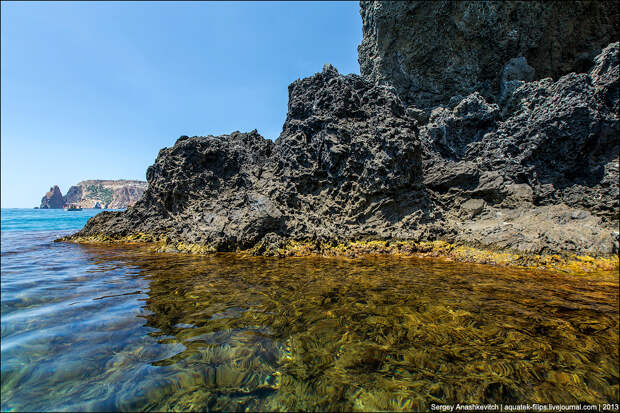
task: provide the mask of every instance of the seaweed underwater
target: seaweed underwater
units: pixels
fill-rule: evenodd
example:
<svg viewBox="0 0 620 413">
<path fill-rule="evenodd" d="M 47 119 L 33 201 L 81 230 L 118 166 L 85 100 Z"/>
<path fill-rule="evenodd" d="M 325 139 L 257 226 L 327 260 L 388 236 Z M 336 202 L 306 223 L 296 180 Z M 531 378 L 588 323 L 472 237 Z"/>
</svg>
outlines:
<svg viewBox="0 0 620 413">
<path fill-rule="evenodd" d="M 105 340 L 100 351 L 89 358 L 90 372 L 71 375 L 75 361 L 52 341 L 44 349 L 30 354 L 28 362 L 34 367 L 55 354 L 62 354 L 58 372 L 47 378 L 15 371 L 3 375 L 2 390 L 9 400 L 17 385 L 40 389 L 41 404 L 79 395 L 93 409 L 148 410 L 427 410 L 431 403 L 599 403 L 619 399 L 618 312 L 618 278 L 612 271 L 580 276 L 413 258 L 368 257 L 350 259 L 313 257 L 281 259 L 265 257 L 247 257 L 226 253 L 204 256 L 155 253 L 135 247 L 104 247 L 84 244 L 80 248 L 100 272 L 130 268 L 130 276 L 148 285 L 134 301 L 134 311 L 120 325 L 133 325 L 131 333 L 112 323 L 106 336 L 90 340 Z M 77 337 L 71 347 L 79 354 L 79 345 L 88 345 L 89 337 Z M 145 335 L 138 340 L 131 338 L 138 324 Z M 91 383 L 106 383 L 110 390 L 105 394 Z M 112 346 L 110 337 L 119 338 Z"/>
</svg>

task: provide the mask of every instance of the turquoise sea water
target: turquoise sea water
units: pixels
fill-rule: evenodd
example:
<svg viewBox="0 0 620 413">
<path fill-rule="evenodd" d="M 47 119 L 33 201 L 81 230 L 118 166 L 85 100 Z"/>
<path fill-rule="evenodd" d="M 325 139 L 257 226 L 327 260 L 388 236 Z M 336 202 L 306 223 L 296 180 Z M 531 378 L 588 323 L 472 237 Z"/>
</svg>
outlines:
<svg viewBox="0 0 620 413">
<path fill-rule="evenodd" d="M 56 238 L 79 229 L 96 211 L 2 209 L 1 302 L 1 411 L 23 411 L 250 410 L 397 411 L 428 410 L 432 404 L 475 403 L 521 403 L 592 404 L 617 403 L 620 392 L 618 342 L 618 274 L 601 273 L 583 277 L 430 260 L 372 256 L 360 259 L 240 257 L 230 253 L 205 256 L 157 253 L 139 246 L 99 246 L 52 242 Z"/>
<path fill-rule="evenodd" d="M 49 232 L 52 231 L 76 231 L 83 227 L 89 218 L 103 211 L 99 209 L 84 209 L 81 211 L 65 211 L 62 209 L 35 209 L 13 208 L 3 208 L 1 211 L 1 231 L 20 231 L 24 232 L 41 231 Z"/>
</svg>

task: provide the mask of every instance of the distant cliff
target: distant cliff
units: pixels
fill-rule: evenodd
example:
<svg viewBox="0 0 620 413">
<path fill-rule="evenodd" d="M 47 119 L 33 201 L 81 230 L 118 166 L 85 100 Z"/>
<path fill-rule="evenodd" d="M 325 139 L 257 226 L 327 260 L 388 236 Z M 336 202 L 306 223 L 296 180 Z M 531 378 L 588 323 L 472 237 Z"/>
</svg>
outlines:
<svg viewBox="0 0 620 413">
<path fill-rule="evenodd" d="M 60 188 L 55 184 L 44 196 L 41 201 L 40 208 L 45 209 L 53 209 L 62 208 L 64 201 Z"/>
<path fill-rule="evenodd" d="M 45 196 L 42 200 L 40 208 L 61 208 L 66 204 L 74 204 L 84 208 L 122 209 L 135 204 L 142 196 L 147 186 L 147 182 L 132 180 L 85 180 L 69 188 L 67 194 L 63 196 L 58 186 L 54 186 Z"/>
</svg>

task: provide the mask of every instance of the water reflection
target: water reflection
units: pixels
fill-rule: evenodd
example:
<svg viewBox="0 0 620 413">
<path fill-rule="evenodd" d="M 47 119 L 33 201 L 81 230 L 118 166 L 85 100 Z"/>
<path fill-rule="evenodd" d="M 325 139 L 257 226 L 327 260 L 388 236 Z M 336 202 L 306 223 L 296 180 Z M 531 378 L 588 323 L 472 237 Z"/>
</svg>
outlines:
<svg viewBox="0 0 620 413">
<path fill-rule="evenodd" d="M 48 299 L 74 302 L 80 309 L 72 313 L 68 306 L 51 309 L 43 322 L 29 321 L 33 314 L 23 315 L 21 321 L 5 321 L 3 296 L 2 353 L 2 407 L 18 409 L 143 410 L 408 410 L 429 408 L 431 403 L 537 402 L 542 403 L 600 403 L 619 400 L 618 334 L 618 274 L 598 274 L 585 278 L 425 260 L 388 258 L 344 259 L 298 258 L 282 259 L 242 258 L 227 253 L 208 257 L 150 253 L 134 248 L 103 248 L 91 246 L 71 246 L 83 256 L 81 280 L 70 291 L 58 289 Z M 36 334 L 41 340 L 19 340 L 19 334 Z M 33 309 L 14 310 L 9 303 L 8 311 L 15 317 Z M 24 333 L 23 323 L 36 324 Z"/>
</svg>

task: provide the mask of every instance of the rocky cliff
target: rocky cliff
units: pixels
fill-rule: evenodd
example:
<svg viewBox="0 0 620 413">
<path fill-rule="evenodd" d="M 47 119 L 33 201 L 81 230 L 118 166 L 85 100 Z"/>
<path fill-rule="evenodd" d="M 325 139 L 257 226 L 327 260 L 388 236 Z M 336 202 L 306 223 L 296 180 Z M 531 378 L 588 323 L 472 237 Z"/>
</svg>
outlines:
<svg viewBox="0 0 620 413">
<path fill-rule="evenodd" d="M 73 204 L 85 208 L 123 209 L 135 204 L 142 196 L 147 186 L 146 181 L 126 180 L 86 180 L 70 187 L 64 198 L 57 186 L 54 187 L 57 194 L 55 199 L 54 206 L 48 206 L 47 208 L 61 208 L 67 204 Z M 41 208 L 46 208 L 43 204 L 49 194 L 42 201 Z"/>
<path fill-rule="evenodd" d="M 64 203 L 63 197 L 60 188 L 55 184 L 44 196 L 41 201 L 40 208 L 43 209 L 53 209 L 62 208 Z"/>
<path fill-rule="evenodd" d="M 98 203 L 101 208 L 112 209 L 119 209 L 126 208 L 136 203 L 142 196 L 147 187 L 147 183 L 143 181 L 129 180 L 85 180 L 71 187 L 65 197 L 65 203 L 70 203 L 78 205 L 84 208 L 94 208 Z"/>
<path fill-rule="evenodd" d="M 618 153 L 619 149 L 618 42 L 587 53 L 596 53 L 591 66 L 556 62 L 548 68 L 553 75 L 577 69 L 558 78 L 537 79 L 527 57 L 503 52 L 492 55 L 501 62 L 487 68 L 486 44 L 472 40 L 462 56 L 493 73 L 492 87 L 485 89 L 468 75 L 468 62 L 462 62 L 464 74 L 454 71 L 452 87 L 444 76 L 441 100 L 403 94 L 403 84 L 397 74 L 382 80 L 369 76 L 363 62 L 361 75 L 341 75 L 330 64 L 314 76 L 293 82 L 289 87 L 288 113 L 281 135 L 274 143 L 261 137 L 256 131 L 219 136 L 181 137 L 173 147 L 162 149 L 147 173 L 149 185 L 142 199 L 123 213 L 101 213 L 70 239 L 78 241 L 139 239 L 165 242 L 168 248 L 197 251 L 252 249 L 253 253 L 273 254 L 310 244 L 316 253 L 353 240 L 384 240 L 383 247 L 432 241 L 525 254 L 579 254 L 606 255 L 618 253 Z M 373 35 L 368 25 L 390 15 L 390 26 L 413 32 L 421 29 L 409 13 L 402 13 L 403 3 L 362 4 L 365 38 L 360 50 L 361 63 L 373 43 L 387 54 L 402 55 L 408 44 L 393 41 L 378 28 Z M 448 28 L 468 9 L 467 24 L 483 28 L 491 24 L 489 10 L 478 3 L 459 3 L 434 16 L 437 25 Z M 544 34 L 565 21 L 530 14 L 529 3 L 493 3 L 492 7 L 511 17 L 516 32 L 527 18 L 545 23 Z M 451 38 L 426 39 L 440 45 Z M 556 41 L 566 42 L 573 38 L 559 36 Z M 455 87 L 461 80 L 468 88 Z M 432 1 L 421 8 L 436 7 Z"/>
<path fill-rule="evenodd" d="M 441 1 L 361 1 L 364 40 L 358 49 L 361 73 L 367 80 L 393 85 L 406 103 L 426 108 L 448 103 L 451 97 L 458 95 L 466 96 L 476 91 L 492 104 L 499 92 L 503 66 L 512 58 L 524 57 L 532 68 L 531 79 L 558 78 L 572 72 L 587 72 L 594 64 L 594 58 L 603 47 L 620 39 L 620 9 L 614 1 L 511 1 Z"/>
</svg>

